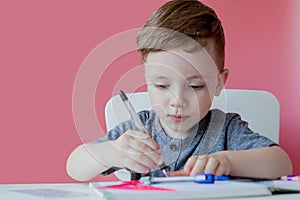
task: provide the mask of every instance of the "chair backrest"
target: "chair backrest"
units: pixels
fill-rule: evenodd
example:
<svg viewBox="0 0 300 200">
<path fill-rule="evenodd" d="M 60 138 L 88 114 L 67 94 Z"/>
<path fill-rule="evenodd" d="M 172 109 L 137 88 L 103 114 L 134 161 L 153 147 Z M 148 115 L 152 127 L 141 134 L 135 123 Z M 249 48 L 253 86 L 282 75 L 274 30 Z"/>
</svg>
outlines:
<svg viewBox="0 0 300 200">
<path fill-rule="evenodd" d="M 274 141 L 278 143 L 279 139 L 280 106 L 278 100 L 274 95 L 266 91 L 250 90 L 224 89 L 220 96 L 214 98 L 212 108 L 217 108 L 226 112 L 235 112 L 240 114 L 243 120 L 247 121 L 249 123 L 249 127 L 254 131 L 266 136 Z M 105 109 L 105 114 L 107 130 L 109 130 L 122 121 L 130 119 L 130 117 L 120 97 L 117 95 L 111 98 L 107 103 Z M 131 93 L 127 95 L 137 112 L 142 110 L 151 109 L 149 97 L 147 92 L 140 92 L 136 93 Z"/>
</svg>

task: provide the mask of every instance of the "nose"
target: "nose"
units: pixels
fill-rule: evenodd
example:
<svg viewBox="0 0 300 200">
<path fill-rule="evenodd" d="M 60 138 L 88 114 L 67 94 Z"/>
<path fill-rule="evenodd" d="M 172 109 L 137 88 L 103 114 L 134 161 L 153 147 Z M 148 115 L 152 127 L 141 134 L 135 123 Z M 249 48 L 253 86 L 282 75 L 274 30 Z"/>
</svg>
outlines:
<svg viewBox="0 0 300 200">
<path fill-rule="evenodd" d="M 171 95 L 170 100 L 170 105 L 173 107 L 179 108 L 183 108 L 187 106 L 186 96 L 187 96 L 184 91 L 184 89 L 178 89 L 170 91 Z"/>
</svg>

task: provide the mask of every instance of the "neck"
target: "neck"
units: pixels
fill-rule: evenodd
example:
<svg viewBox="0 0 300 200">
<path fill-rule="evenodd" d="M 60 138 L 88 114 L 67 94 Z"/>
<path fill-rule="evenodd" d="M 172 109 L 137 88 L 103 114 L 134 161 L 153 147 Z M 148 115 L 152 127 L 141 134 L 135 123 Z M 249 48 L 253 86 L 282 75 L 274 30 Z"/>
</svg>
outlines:
<svg viewBox="0 0 300 200">
<path fill-rule="evenodd" d="M 171 129 L 167 126 L 163 120 L 159 120 L 161 126 L 166 135 L 172 138 L 177 139 L 183 139 L 192 134 L 194 130 L 198 128 L 198 124 L 197 124 L 191 128 L 187 130 L 183 131 L 179 130 L 175 130 Z"/>
</svg>

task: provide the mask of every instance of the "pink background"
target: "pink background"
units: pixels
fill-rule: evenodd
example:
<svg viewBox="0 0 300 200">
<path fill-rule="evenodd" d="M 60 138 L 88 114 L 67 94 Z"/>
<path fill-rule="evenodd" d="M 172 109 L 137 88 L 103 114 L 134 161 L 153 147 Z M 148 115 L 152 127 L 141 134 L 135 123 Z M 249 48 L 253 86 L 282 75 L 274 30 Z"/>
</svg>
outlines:
<svg viewBox="0 0 300 200">
<path fill-rule="evenodd" d="M 150 14 L 166 1 L 162 0 L 142 0 L 118 1 L 118 7 L 115 1 L 77 1 L 67 0 L 63 1 L 14 0 L 0 2 L 0 67 L 0 90 L 1 94 L 0 107 L 0 155 L 1 159 L 0 172 L 0 183 L 19 183 L 74 182 L 66 173 L 65 166 L 67 157 L 72 150 L 83 141 L 88 140 L 99 133 L 78 134 L 74 122 L 72 110 L 72 93 L 77 74 L 83 61 L 97 45 L 114 35 L 130 29 L 141 27 Z M 226 65 L 231 71 L 226 88 L 258 89 L 270 91 L 278 97 L 281 107 L 281 122 L 280 145 L 286 150 L 293 160 L 294 166 L 294 173 L 300 173 L 300 153 L 298 145 L 300 138 L 300 110 L 298 104 L 300 100 L 300 93 L 298 87 L 300 83 L 300 46 L 300 14 L 297 9 L 300 5 L 300 0 L 203 0 L 209 5 L 215 9 L 224 24 L 227 42 L 226 51 Z M 139 65 L 139 56 L 134 50 L 125 54 L 114 60 L 99 81 L 95 98 L 95 107 L 99 124 L 104 128 L 104 105 L 111 95 L 115 94 L 115 85 L 119 78 L 130 69 Z M 95 180 L 114 180 L 113 176 L 96 178 Z M 114 51 L 118 48 L 114 48 L 106 50 Z"/>
</svg>

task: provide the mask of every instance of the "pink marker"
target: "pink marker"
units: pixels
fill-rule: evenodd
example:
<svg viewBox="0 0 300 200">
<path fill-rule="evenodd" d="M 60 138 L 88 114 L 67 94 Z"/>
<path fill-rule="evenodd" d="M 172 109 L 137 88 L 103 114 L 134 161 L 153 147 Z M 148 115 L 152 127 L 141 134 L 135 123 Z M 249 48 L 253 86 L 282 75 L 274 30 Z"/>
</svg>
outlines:
<svg viewBox="0 0 300 200">
<path fill-rule="evenodd" d="M 296 175 L 298 176 L 291 177 L 291 181 L 300 181 L 300 175 Z"/>
<path fill-rule="evenodd" d="M 294 181 L 300 181 L 300 175 L 288 175 L 290 176 L 285 176 L 281 177 L 281 180 Z"/>
</svg>

